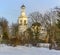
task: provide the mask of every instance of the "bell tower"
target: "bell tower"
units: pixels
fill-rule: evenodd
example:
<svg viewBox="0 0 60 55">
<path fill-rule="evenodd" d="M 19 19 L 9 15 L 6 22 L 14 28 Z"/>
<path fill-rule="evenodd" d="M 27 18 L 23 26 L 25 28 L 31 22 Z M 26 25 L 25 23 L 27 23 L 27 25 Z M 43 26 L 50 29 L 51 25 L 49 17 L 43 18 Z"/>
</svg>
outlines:
<svg viewBox="0 0 60 55">
<path fill-rule="evenodd" d="M 18 26 L 19 32 L 20 33 L 24 33 L 22 32 L 26 31 L 27 27 L 27 23 L 28 23 L 27 17 L 25 11 L 25 5 L 22 5 L 21 8 L 21 13 L 19 17 L 18 16 L 18 20 L 19 28 Z"/>
</svg>

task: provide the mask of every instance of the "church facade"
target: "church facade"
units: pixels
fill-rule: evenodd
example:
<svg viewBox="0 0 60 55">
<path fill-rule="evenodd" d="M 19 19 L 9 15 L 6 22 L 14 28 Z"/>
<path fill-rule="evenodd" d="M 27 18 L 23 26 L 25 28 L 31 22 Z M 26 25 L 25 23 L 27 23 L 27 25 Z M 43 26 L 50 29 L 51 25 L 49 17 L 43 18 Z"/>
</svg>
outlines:
<svg viewBox="0 0 60 55">
<path fill-rule="evenodd" d="M 19 17 L 18 16 L 18 20 L 19 28 L 18 26 L 19 32 L 19 33 L 23 33 L 28 27 L 28 19 L 25 12 L 25 6 L 23 4 L 21 7 L 21 13 Z"/>
<path fill-rule="evenodd" d="M 21 12 L 19 17 L 18 18 L 18 22 L 19 28 L 18 26 L 19 33 L 22 33 L 22 35 L 24 31 L 25 32 L 27 30 L 28 26 L 28 17 L 26 16 L 25 9 L 26 9 L 25 5 L 22 5 L 21 8 Z M 41 39 L 45 38 L 46 34 L 47 36 L 47 32 L 44 27 L 41 26 L 40 31 L 39 29 L 40 33 L 40 39 L 43 38 Z M 32 28 L 32 27 L 31 26 L 31 28 Z M 33 31 L 33 30 L 32 29 L 32 31 Z"/>
</svg>

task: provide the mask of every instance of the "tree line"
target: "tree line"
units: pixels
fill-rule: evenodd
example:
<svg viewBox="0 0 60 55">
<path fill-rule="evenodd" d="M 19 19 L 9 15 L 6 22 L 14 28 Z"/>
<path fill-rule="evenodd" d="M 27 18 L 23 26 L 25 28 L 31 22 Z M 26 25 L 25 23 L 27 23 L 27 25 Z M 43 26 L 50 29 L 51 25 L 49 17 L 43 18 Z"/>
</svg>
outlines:
<svg viewBox="0 0 60 55">
<path fill-rule="evenodd" d="M 0 40 L 0 42 L 1 43 L 9 44 L 14 46 L 18 45 L 31 44 L 35 46 L 37 45 L 37 43 L 45 42 L 43 43 L 47 42 L 48 43 L 53 43 L 55 40 L 56 42 L 60 47 L 60 8 L 57 7 L 55 8 L 54 9 L 43 14 L 42 14 L 38 11 L 39 12 L 34 12 L 30 13 L 28 17 L 30 18 L 28 18 L 29 20 L 29 24 L 28 22 L 29 26 L 26 31 L 22 34 L 20 33 L 19 35 L 19 32 L 18 27 L 19 27 L 18 23 L 12 23 L 12 24 L 11 26 L 7 25 L 9 24 L 6 18 L 2 17 L 1 19 L 0 17 L 0 39 L 2 38 L 2 40 Z M 41 26 L 44 26 L 47 32 L 46 39 L 45 40 L 39 39 L 40 34 L 41 36 L 40 32 L 41 31 L 39 31 Z M 35 29 L 35 27 L 36 27 L 36 28 Z M 32 30 L 33 30 L 33 31 L 32 32 Z"/>
</svg>

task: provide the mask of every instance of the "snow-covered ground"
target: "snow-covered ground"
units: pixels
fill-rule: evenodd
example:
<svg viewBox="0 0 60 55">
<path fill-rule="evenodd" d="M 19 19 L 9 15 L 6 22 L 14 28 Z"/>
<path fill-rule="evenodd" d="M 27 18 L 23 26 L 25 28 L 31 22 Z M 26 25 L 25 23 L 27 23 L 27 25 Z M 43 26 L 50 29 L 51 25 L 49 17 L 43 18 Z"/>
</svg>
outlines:
<svg viewBox="0 0 60 55">
<path fill-rule="evenodd" d="M 19 46 L 15 47 L 4 45 L 0 45 L 0 55 L 60 55 L 60 50 L 52 50 L 54 49 L 50 50 L 47 48 L 43 48 L 35 47 L 31 47 Z"/>
</svg>

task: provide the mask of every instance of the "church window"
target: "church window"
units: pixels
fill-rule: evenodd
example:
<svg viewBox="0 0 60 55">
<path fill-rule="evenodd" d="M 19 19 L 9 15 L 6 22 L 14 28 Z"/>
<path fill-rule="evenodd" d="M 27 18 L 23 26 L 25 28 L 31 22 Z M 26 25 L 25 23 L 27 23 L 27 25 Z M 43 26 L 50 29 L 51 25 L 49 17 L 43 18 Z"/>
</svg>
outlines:
<svg viewBox="0 0 60 55">
<path fill-rule="evenodd" d="M 24 25 L 26 25 L 26 20 L 24 20 Z"/>
<path fill-rule="evenodd" d="M 22 25 L 22 20 L 20 20 L 20 25 Z"/>
</svg>

